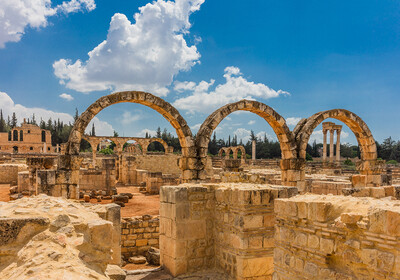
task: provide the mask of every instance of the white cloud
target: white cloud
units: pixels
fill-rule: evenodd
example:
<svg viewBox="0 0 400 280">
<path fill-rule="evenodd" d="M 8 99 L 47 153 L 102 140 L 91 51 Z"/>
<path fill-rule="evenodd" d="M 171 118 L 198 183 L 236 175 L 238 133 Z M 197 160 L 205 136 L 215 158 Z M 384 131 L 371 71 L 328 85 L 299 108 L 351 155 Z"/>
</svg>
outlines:
<svg viewBox="0 0 400 280">
<path fill-rule="evenodd" d="M 244 128 L 238 128 L 233 132 L 234 136 L 235 134 L 240 141 L 240 139 L 244 142 L 242 143 L 246 143 L 250 138 L 251 131 Z"/>
<path fill-rule="evenodd" d="M 131 115 L 133 114 L 129 111 L 125 111 L 122 116 L 121 123 L 125 125 L 127 125 L 132 124 L 132 123 L 141 119 L 141 115 L 139 114 Z"/>
<path fill-rule="evenodd" d="M 290 117 L 286 119 L 286 122 L 288 126 L 296 126 L 297 124 L 301 119 L 300 117 Z"/>
<path fill-rule="evenodd" d="M 0 107 L 3 111 L 3 117 L 8 115 L 11 117 L 12 113 L 15 112 L 18 120 L 18 125 L 23 122 L 23 119 L 32 119 L 33 114 L 35 114 L 35 118 L 37 123 L 39 124 L 41 118 L 46 122 L 50 117 L 53 121 L 59 119 L 66 124 L 73 123 L 74 120 L 72 115 L 65 113 L 56 112 L 49 110 L 41 108 L 32 108 L 26 107 L 20 104 L 15 104 L 14 102 L 8 94 L 4 92 L 0 92 Z M 94 122 L 96 131 L 96 135 L 113 135 L 114 128 L 108 123 L 100 120 L 95 116 L 86 129 L 86 133 L 90 132 L 92 127 L 92 123 Z"/>
<path fill-rule="evenodd" d="M 252 125 L 256 123 L 256 121 L 254 120 L 250 120 L 248 123 L 248 125 Z"/>
<path fill-rule="evenodd" d="M 346 131 L 341 131 L 340 138 L 348 138 L 349 134 L 350 133 L 344 132 Z"/>
<path fill-rule="evenodd" d="M 113 136 L 114 134 L 114 128 L 108 123 L 104 121 L 102 121 L 96 117 L 94 117 L 86 128 L 85 133 L 88 134 L 90 133 L 92 128 L 92 124 L 94 123 L 96 136 Z"/>
<path fill-rule="evenodd" d="M 257 97 L 263 99 L 267 99 L 290 93 L 280 90 L 276 91 L 261 83 L 256 83 L 249 81 L 242 76 L 239 68 L 231 66 L 225 68 L 224 73 L 225 83 L 217 85 L 213 91 L 208 91 L 209 87 L 215 83 L 213 79 L 209 83 L 202 81 L 195 86 L 188 87 L 187 91 L 192 91 L 191 95 L 179 98 L 172 104 L 179 109 L 187 110 L 193 113 L 196 112 L 202 112 L 206 113 L 216 109 L 228 103 L 235 102 L 244 99 L 253 99 Z M 192 82 L 182 82 L 187 85 Z M 183 92 L 183 87 L 178 88 Z"/>
<path fill-rule="evenodd" d="M 156 135 L 157 132 L 154 130 L 146 129 L 144 129 L 140 131 L 137 135 L 137 137 L 145 137 L 146 135 L 147 132 L 151 137 L 157 136 Z"/>
<path fill-rule="evenodd" d="M 117 13 L 112 17 L 106 40 L 101 43 L 88 53 L 89 58 L 85 61 L 78 60 L 74 62 L 66 59 L 61 59 L 53 63 L 54 73 L 60 79 L 60 83 L 65 84 L 69 88 L 82 92 L 86 92 L 106 90 L 126 90 L 131 89 L 148 91 L 165 97 L 169 90 L 165 87 L 171 84 L 175 75 L 182 71 L 186 71 L 199 62 L 200 55 L 195 45 L 189 46 L 183 36 L 189 33 L 189 15 L 199 9 L 204 0 L 185 0 L 167 1 L 159 0 L 139 8 L 140 12 L 134 15 L 135 22 L 131 23 L 125 15 Z"/>
<path fill-rule="evenodd" d="M 201 126 L 201 123 L 197 123 L 199 124 L 196 124 L 190 127 L 192 131 L 192 132 L 197 131 L 198 131 Z"/>
<path fill-rule="evenodd" d="M 74 99 L 72 95 L 64 93 L 63 93 L 59 95 L 59 97 L 68 101 L 72 101 Z"/>
<path fill-rule="evenodd" d="M 27 27 L 36 28 L 45 27 L 48 23 L 48 17 L 56 15 L 58 13 L 70 13 L 83 10 L 92 11 L 96 6 L 94 0 L 76 0 L 66 1 L 59 5 L 52 7 L 52 0 L 1 0 L 0 5 L 0 48 L 4 48 L 6 42 L 19 42 Z"/>
</svg>

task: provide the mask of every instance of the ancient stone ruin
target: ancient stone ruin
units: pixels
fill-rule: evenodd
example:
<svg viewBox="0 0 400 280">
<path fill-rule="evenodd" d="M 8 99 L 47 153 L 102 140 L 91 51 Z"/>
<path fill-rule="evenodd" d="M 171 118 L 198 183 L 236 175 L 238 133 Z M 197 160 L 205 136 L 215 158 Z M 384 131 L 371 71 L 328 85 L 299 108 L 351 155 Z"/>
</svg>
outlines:
<svg viewBox="0 0 400 280">
<path fill-rule="evenodd" d="M 183 117 L 171 104 L 149 93 L 134 91 L 126 91 L 103 96 L 86 109 L 76 121 L 61 154 L 31 155 L 22 159 L 16 157 L 4 158 L 0 168 L 0 183 L 10 184 L 11 202 L 0 202 L 0 279 L 25 279 L 32 277 L 55 279 L 63 271 L 73 279 L 124 279 L 130 270 L 123 265 L 153 263 L 171 277 L 191 277 L 199 279 L 400 279 L 400 202 L 400 168 L 389 168 L 384 161 L 378 159 L 375 141 L 366 123 L 354 113 L 343 109 L 326 110 L 300 121 L 291 132 L 284 118 L 266 104 L 250 100 L 243 100 L 226 105 L 215 111 L 204 121 L 195 138 Z M 138 103 L 150 107 L 159 113 L 175 128 L 182 150 L 178 155 L 161 139 L 153 138 L 90 136 L 83 134 L 89 123 L 104 108 L 122 102 Z M 235 111 L 247 111 L 262 117 L 274 130 L 281 148 L 281 158 L 268 160 L 255 158 L 255 142 L 250 159 L 243 146 L 225 147 L 214 157 L 208 156 L 208 145 L 214 130 L 224 118 Z M 331 118 L 343 122 L 355 134 L 362 155 L 354 170 L 343 169 L 340 153 L 340 133 L 343 126 L 324 121 Z M 324 140 L 320 161 L 306 162 L 306 148 L 312 133 L 321 123 L 323 128 Z M 156 197 L 160 209 L 155 213 L 125 214 L 135 197 L 141 194 L 149 198 Z M 108 139 L 115 143 L 115 155 L 101 155 L 96 152 L 98 145 Z M 147 152 L 147 147 L 154 141 L 161 143 L 165 152 L 154 154 Z M 91 153 L 81 153 L 79 147 L 83 138 L 93 147 Z M 123 192 L 131 186 L 138 189 L 136 193 Z M 328 130 L 330 135 L 328 160 L 327 139 Z M 338 135 L 334 151 L 334 131 Z M 135 141 L 135 145 L 125 145 L 129 141 Z"/>
</svg>

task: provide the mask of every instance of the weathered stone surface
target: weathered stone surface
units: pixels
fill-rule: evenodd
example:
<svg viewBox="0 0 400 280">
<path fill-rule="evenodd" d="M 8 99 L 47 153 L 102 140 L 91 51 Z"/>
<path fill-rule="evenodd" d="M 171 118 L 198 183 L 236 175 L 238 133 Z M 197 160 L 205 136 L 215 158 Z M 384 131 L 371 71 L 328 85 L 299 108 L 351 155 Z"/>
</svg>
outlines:
<svg viewBox="0 0 400 280">
<path fill-rule="evenodd" d="M 108 279 L 104 273 L 108 263 L 112 262 L 112 253 L 114 233 L 113 224 L 100 218 L 96 212 L 82 204 L 58 198 L 42 195 L 34 197 L 21 199 L 7 203 L 0 204 L 0 279 L 65 279 Z M 96 205 L 97 211 L 108 213 L 105 205 Z"/>
<path fill-rule="evenodd" d="M 146 259 L 149 264 L 154 265 L 160 265 L 160 250 L 157 248 L 152 247 L 147 251 L 146 255 Z"/>
<path fill-rule="evenodd" d="M 400 222 L 400 205 L 394 200 L 380 200 L 368 197 L 305 195 L 286 199 L 278 199 L 275 204 L 276 224 L 274 258 L 274 279 L 364 279 L 400 279 L 400 270 L 394 265 L 398 254 Z M 308 209 L 308 215 L 300 217 L 300 212 L 293 216 L 291 211 L 285 211 L 293 208 L 293 203 L 299 208 Z M 307 237 L 308 243 L 304 242 Z"/>
<path fill-rule="evenodd" d="M 126 275 L 125 271 L 120 268 L 119 266 L 115 265 L 108 265 L 106 270 L 105 273 L 109 278 L 109 279 L 116 280 L 124 280 L 126 279 Z"/>
</svg>

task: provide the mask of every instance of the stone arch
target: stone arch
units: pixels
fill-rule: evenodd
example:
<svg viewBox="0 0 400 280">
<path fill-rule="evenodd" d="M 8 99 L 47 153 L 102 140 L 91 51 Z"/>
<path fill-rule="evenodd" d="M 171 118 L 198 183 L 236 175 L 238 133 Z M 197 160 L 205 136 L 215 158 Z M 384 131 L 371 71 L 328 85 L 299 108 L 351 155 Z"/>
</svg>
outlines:
<svg viewBox="0 0 400 280">
<path fill-rule="evenodd" d="M 191 131 L 185 120 L 176 109 L 171 104 L 160 98 L 149 93 L 137 91 L 127 91 L 123 92 L 119 92 L 104 96 L 100 98 L 88 107 L 86 111 L 82 113 L 76 121 L 69 137 L 66 147 L 65 155 L 68 156 L 75 155 L 79 155 L 79 144 L 86 128 L 91 120 L 101 111 L 109 106 L 116 104 L 129 102 L 144 105 L 153 109 L 162 115 L 175 129 L 179 139 L 182 150 L 182 158 L 180 162 L 180 167 L 183 171 L 183 180 L 186 181 L 194 179 L 197 179 L 197 171 L 196 150 Z"/>
<path fill-rule="evenodd" d="M 148 147 L 151 143 L 156 142 L 161 143 L 164 148 L 165 154 L 167 154 L 169 149 L 169 147 L 168 145 L 163 139 L 159 138 L 148 138 L 148 141 L 145 142 L 147 142 L 143 148 L 143 153 L 147 153 L 148 151 Z"/>
<path fill-rule="evenodd" d="M 288 127 L 284 118 L 278 114 L 275 110 L 263 103 L 257 101 L 247 100 L 242 100 L 237 102 L 228 104 L 218 109 L 208 116 L 201 126 L 197 134 L 196 141 L 196 145 L 198 149 L 198 153 L 201 163 L 199 175 L 199 178 L 204 177 L 204 165 L 207 156 L 208 144 L 211 138 L 212 133 L 214 130 L 225 117 L 236 111 L 249 111 L 263 118 L 271 126 L 275 133 L 280 144 L 282 157 L 281 168 L 283 172 L 282 175 L 282 181 L 289 185 L 294 185 L 296 184 L 294 176 L 289 177 L 284 174 L 294 164 L 290 164 L 286 161 L 295 161 L 297 158 L 295 138 Z"/>
<path fill-rule="evenodd" d="M 220 158 L 221 156 L 222 158 L 224 151 L 226 156 L 226 149 L 227 148 L 223 147 L 219 150 L 218 155 Z"/>
<path fill-rule="evenodd" d="M 377 169 L 379 169 L 379 164 L 377 160 L 377 150 L 375 141 L 370 130 L 365 122 L 358 116 L 352 112 L 344 109 L 334 109 L 330 110 L 319 112 L 298 124 L 295 130 L 297 132 L 296 139 L 298 150 L 298 157 L 305 160 L 307 144 L 314 129 L 326 119 L 333 118 L 343 122 L 349 127 L 356 137 L 357 140 L 360 147 L 361 157 L 362 162 L 358 168 L 361 174 L 376 174 Z"/>
</svg>

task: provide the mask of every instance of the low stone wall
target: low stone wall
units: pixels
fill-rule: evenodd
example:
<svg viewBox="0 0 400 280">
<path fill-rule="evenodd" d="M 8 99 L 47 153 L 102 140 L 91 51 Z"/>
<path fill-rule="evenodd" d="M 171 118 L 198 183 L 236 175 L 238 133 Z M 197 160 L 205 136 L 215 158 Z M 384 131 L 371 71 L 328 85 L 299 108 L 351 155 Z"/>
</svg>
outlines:
<svg viewBox="0 0 400 280">
<path fill-rule="evenodd" d="M 34 189 L 30 187 L 29 172 L 30 171 L 20 171 L 22 172 L 18 172 L 18 192 L 21 193 L 23 192 L 29 194 L 34 193 Z"/>
<path fill-rule="evenodd" d="M 270 279 L 273 271 L 273 244 L 274 222 L 273 206 L 275 198 L 290 197 L 296 194 L 298 190 L 294 187 L 248 184 L 235 184 L 223 183 L 221 184 L 186 184 L 175 186 L 161 187 L 160 198 L 160 237 L 161 263 L 173 276 L 209 268 L 218 268 L 235 279 Z"/>
<path fill-rule="evenodd" d="M 353 183 L 349 182 L 328 181 L 312 180 L 311 185 L 309 190 L 311 193 L 318 194 L 328 194 L 341 195 L 343 194 L 342 190 L 346 188 L 351 188 Z"/>
<path fill-rule="evenodd" d="M 286 199 L 279 199 L 275 201 L 276 224 L 274 261 L 275 271 L 274 279 L 279 280 L 294 279 L 333 279 L 400 279 L 400 207 L 397 201 L 375 199 L 366 197 L 362 198 L 343 196 L 304 195 Z"/>
<path fill-rule="evenodd" d="M 112 193 L 112 189 L 115 188 L 116 182 L 116 178 L 115 159 L 111 158 L 105 158 L 97 160 L 98 164 L 96 169 L 81 169 L 79 172 L 79 187 L 80 191 L 102 190 L 106 192 L 108 196 Z"/>
<path fill-rule="evenodd" d="M 230 172 L 224 171 L 219 174 L 221 183 L 241 183 L 264 184 L 268 184 L 279 185 L 281 182 L 281 176 L 280 174 L 270 173 L 270 174 L 255 172 Z"/>
<path fill-rule="evenodd" d="M 6 184 L 17 185 L 18 181 L 18 172 L 25 171 L 27 171 L 27 166 L 24 164 L 1 164 L 0 167 L 0 184 Z"/>
<path fill-rule="evenodd" d="M 155 216 L 143 215 L 145 216 L 140 216 L 128 218 L 123 218 L 121 224 L 121 253 L 123 258 L 127 261 L 130 257 L 138 255 L 143 255 L 147 252 L 150 247 L 154 247 L 159 248 L 159 216 Z"/>
</svg>

